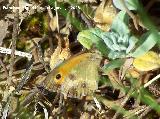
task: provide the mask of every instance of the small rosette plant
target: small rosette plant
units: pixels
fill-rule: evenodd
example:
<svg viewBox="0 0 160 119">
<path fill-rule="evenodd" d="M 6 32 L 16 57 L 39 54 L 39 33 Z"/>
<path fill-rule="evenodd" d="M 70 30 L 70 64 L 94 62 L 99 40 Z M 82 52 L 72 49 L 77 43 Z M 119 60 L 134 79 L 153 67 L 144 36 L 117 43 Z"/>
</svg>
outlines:
<svg viewBox="0 0 160 119">
<path fill-rule="evenodd" d="M 131 52 L 134 48 L 137 41 L 137 39 L 135 36 L 131 35 L 130 29 L 128 28 L 129 18 L 125 11 L 121 11 L 116 17 L 113 21 L 110 31 L 111 32 L 105 32 L 97 28 L 93 28 L 88 30 L 85 30 L 79 33 L 77 39 L 78 37 L 78 41 L 86 48 L 91 50 L 92 46 L 96 46 L 97 49 L 105 56 L 109 57 L 110 59 L 123 58 L 127 57 L 131 55 Z"/>
<path fill-rule="evenodd" d="M 108 47 L 110 50 L 108 56 L 108 57 L 112 59 L 121 58 L 128 57 L 130 52 L 135 46 L 136 41 L 137 41 L 136 37 L 132 36 L 129 34 L 125 34 L 125 35 L 114 32 L 105 32 L 101 34 L 101 36 L 105 43 Z"/>
</svg>

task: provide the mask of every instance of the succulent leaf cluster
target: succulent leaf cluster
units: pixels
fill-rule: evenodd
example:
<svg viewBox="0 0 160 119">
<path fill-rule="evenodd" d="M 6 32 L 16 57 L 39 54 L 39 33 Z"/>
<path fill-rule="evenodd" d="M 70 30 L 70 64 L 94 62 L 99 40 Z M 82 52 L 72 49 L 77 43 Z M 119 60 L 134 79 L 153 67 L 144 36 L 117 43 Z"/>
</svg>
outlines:
<svg viewBox="0 0 160 119">
<path fill-rule="evenodd" d="M 133 49 L 137 40 L 136 37 L 133 36 L 129 34 L 125 34 L 125 35 L 114 32 L 103 32 L 101 35 L 101 36 L 105 43 L 108 47 L 110 50 L 109 54 L 108 55 L 109 58 L 114 59 L 119 58 L 123 58 L 129 56 L 130 51 Z"/>
</svg>

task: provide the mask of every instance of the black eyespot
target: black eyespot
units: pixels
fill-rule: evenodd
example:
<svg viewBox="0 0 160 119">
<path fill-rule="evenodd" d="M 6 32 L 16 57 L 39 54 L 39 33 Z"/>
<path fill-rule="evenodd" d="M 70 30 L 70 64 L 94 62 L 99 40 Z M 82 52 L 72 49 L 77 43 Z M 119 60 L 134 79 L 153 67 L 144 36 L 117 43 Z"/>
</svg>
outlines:
<svg viewBox="0 0 160 119">
<path fill-rule="evenodd" d="M 56 79 L 60 79 L 61 78 L 61 74 L 57 74 L 56 77 Z"/>
</svg>

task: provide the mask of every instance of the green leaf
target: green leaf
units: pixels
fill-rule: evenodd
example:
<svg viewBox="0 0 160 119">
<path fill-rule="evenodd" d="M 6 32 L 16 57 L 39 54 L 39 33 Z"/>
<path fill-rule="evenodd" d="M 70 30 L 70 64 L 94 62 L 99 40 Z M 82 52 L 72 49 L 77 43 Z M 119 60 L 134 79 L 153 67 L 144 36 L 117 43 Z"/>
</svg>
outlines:
<svg viewBox="0 0 160 119">
<path fill-rule="evenodd" d="M 113 51 L 115 51 L 115 49 L 113 45 L 114 44 L 118 43 L 117 42 L 118 36 L 119 35 L 113 32 L 103 32 L 101 35 L 102 38 L 105 43 L 108 47 L 109 48 Z"/>
<path fill-rule="evenodd" d="M 78 34 L 77 39 L 85 48 L 90 49 L 94 46 L 105 56 L 109 55 L 108 54 L 108 49 L 103 40 L 101 37 L 101 34 L 103 31 L 97 28 L 93 28 L 95 29 L 84 30 Z"/>
<path fill-rule="evenodd" d="M 155 38 L 160 39 L 159 31 L 157 27 L 158 26 L 155 26 L 153 22 L 148 16 L 146 12 L 146 11 L 141 3 L 137 0 L 136 0 L 133 2 L 137 4 L 137 9 L 138 7 L 137 11 L 138 15 L 140 19 L 140 20 L 145 27 L 153 34 Z M 155 41 L 159 44 L 160 44 L 160 40 Z"/>
<path fill-rule="evenodd" d="M 114 19 L 111 26 L 111 30 L 118 33 L 122 35 L 129 34 L 130 32 L 130 30 L 128 26 L 129 22 L 129 16 L 125 13 L 127 12 L 121 11 L 120 11 Z"/>
<path fill-rule="evenodd" d="M 135 2 L 135 0 L 124 0 L 125 4 L 129 10 L 137 10 L 138 2 Z M 124 10 L 124 7 L 122 3 L 121 4 L 121 0 L 113 0 L 113 5 L 114 3 L 115 7 L 121 10 Z"/>
<path fill-rule="evenodd" d="M 146 92 L 148 91 L 143 88 L 141 88 L 141 91 L 140 89 L 142 96 L 141 94 L 141 98 L 142 102 L 143 102 L 148 105 L 153 109 L 157 111 L 159 114 L 160 112 L 160 106 L 157 102 L 149 93 L 150 92 Z"/>
<path fill-rule="evenodd" d="M 135 45 L 138 40 L 135 36 L 132 36 L 129 34 L 122 35 L 116 32 L 103 32 L 102 34 L 101 32 L 101 36 L 105 43 L 108 47 L 110 50 L 108 57 L 112 59 L 121 58 L 123 58 L 129 56 L 129 54 L 131 51 L 135 46 Z"/>
<path fill-rule="evenodd" d="M 126 57 L 126 53 L 124 51 L 118 52 L 110 51 L 108 55 L 109 58 L 111 59 L 122 58 Z"/>
<path fill-rule="evenodd" d="M 126 53 L 129 53 L 135 46 L 138 40 L 135 36 L 131 36 L 129 40 L 129 45 L 126 51 Z"/>
<path fill-rule="evenodd" d="M 135 51 L 136 52 L 134 52 L 130 55 L 133 57 L 137 57 L 141 55 L 142 55 L 147 52 L 153 47 L 154 47 L 154 46 L 157 42 L 158 38 L 155 36 L 158 36 L 153 33 L 151 33 L 146 39 Z M 145 38 L 146 36 L 144 38 L 144 34 L 140 40 Z"/>
<path fill-rule="evenodd" d="M 109 63 L 103 66 L 102 70 L 105 72 L 107 72 L 113 70 L 113 69 L 121 67 L 124 63 L 126 61 L 123 59 L 118 59 L 116 60 L 110 61 Z"/>
</svg>

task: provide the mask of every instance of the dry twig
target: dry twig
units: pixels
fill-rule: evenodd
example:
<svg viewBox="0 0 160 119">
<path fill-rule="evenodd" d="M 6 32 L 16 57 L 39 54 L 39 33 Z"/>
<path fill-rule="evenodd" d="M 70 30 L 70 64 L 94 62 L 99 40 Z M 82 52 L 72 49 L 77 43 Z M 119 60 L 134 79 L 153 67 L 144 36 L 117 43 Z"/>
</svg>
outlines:
<svg viewBox="0 0 160 119">
<path fill-rule="evenodd" d="M 7 82 L 9 87 L 11 84 L 11 83 L 13 72 L 13 68 L 15 55 L 16 43 L 16 41 L 18 37 L 19 25 L 18 26 L 19 18 L 19 11 L 17 8 L 14 15 L 13 29 L 12 40 L 12 51 L 11 55 L 10 64 L 9 76 Z M 19 0 L 15 0 L 15 6 L 18 7 L 19 5 Z"/>
</svg>

